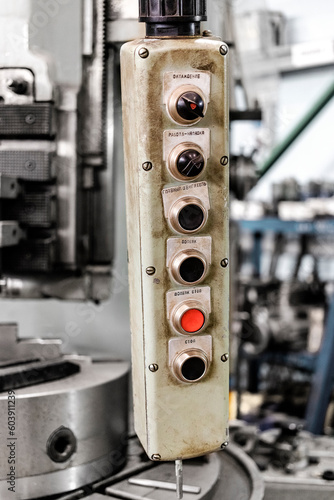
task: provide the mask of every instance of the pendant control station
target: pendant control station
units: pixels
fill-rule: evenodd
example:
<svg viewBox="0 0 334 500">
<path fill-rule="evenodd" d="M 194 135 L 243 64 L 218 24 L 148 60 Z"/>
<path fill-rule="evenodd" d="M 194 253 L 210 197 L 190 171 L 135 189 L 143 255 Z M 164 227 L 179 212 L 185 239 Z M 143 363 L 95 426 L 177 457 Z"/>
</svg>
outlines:
<svg viewBox="0 0 334 500">
<path fill-rule="evenodd" d="M 228 250 L 228 133 L 227 46 L 214 36 L 151 37 L 124 44 L 121 55 L 127 211 L 127 223 L 135 428 L 148 456 L 153 460 L 180 460 L 198 456 L 221 448 L 228 440 L 228 340 L 229 301 Z"/>
</svg>

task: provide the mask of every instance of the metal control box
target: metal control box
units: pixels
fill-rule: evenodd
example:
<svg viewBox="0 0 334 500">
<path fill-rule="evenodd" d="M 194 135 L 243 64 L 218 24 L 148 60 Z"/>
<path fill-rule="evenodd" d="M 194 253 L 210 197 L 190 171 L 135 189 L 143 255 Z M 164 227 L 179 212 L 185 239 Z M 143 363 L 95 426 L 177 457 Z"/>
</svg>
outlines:
<svg viewBox="0 0 334 500">
<path fill-rule="evenodd" d="M 228 438 L 228 387 L 229 375 L 228 358 L 229 322 L 228 229 L 228 131 L 227 46 L 218 39 L 211 37 L 148 38 L 127 43 L 122 47 L 121 57 L 126 183 L 129 273 L 135 429 L 149 457 L 153 460 L 175 460 L 198 456 L 224 447 Z"/>
</svg>

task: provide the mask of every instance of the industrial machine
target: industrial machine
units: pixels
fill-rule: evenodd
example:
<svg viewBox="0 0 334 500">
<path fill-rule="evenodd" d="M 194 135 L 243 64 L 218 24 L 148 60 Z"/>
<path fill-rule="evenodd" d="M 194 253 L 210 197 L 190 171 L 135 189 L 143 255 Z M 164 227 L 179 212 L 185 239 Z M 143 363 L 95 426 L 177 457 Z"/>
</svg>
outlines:
<svg viewBox="0 0 334 500">
<path fill-rule="evenodd" d="M 1 298 L 38 299 L 89 300 L 98 303 L 109 296 L 113 247 L 113 198 L 112 163 L 107 160 L 107 143 L 112 141 L 112 135 L 107 134 L 107 120 L 113 116 L 111 105 L 108 119 L 106 78 L 108 61 L 106 47 L 107 12 L 103 1 L 86 2 L 82 12 L 83 30 L 80 86 L 59 85 L 52 75 L 52 64 L 42 55 L 32 51 L 29 44 L 28 29 L 31 37 L 46 23 L 62 13 L 66 2 L 44 2 L 34 14 L 30 10 L 30 2 L 18 1 L 1 7 L 0 94 L 0 184 L 1 188 L 0 243 Z M 1 394 L 0 398 L 1 422 L 0 497 L 18 499 L 43 498 L 77 490 L 119 470 L 126 461 L 128 418 L 128 363 L 111 360 L 111 355 L 99 360 L 86 356 L 64 355 L 61 340 L 32 338 L 20 339 L 15 314 L 10 323 L 0 325 Z M 68 322 L 67 335 L 73 334 L 73 322 Z"/>
</svg>

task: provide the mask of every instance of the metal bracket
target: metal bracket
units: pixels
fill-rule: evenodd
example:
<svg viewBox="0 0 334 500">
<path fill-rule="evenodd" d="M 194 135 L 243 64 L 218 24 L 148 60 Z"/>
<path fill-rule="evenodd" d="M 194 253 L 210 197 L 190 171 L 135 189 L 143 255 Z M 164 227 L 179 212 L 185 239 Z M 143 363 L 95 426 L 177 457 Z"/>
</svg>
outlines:
<svg viewBox="0 0 334 500">
<path fill-rule="evenodd" d="M 15 199 L 18 195 L 19 190 L 19 186 L 17 180 L 13 178 L 7 177 L 0 174 L 0 199 Z"/>
<path fill-rule="evenodd" d="M 25 232 L 21 230 L 17 222 L 15 221 L 0 221 L 0 248 L 6 247 L 13 246 L 17 245 L 21 239 L 25 236 Z"/>
</svg>

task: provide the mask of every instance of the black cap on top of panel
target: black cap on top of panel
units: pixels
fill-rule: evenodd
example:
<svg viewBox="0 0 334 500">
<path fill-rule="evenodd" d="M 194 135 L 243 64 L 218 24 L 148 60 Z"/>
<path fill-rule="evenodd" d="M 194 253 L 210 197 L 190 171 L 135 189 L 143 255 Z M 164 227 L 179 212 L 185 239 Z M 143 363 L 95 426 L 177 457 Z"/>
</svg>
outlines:
<svg viewBox="0 0 334 500">
<path fill-rule="evenodd" d="M 146 36 L 164 37 L 187 36 L 196 36 L 200 35 L 200 22 L 207 20 L 206 11 L 206 0 L 139 0 L 139 21 L 146 23 Z"/>
</svg>

